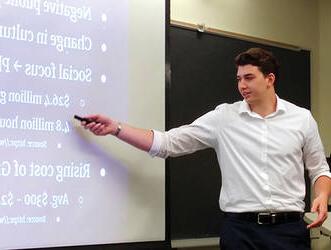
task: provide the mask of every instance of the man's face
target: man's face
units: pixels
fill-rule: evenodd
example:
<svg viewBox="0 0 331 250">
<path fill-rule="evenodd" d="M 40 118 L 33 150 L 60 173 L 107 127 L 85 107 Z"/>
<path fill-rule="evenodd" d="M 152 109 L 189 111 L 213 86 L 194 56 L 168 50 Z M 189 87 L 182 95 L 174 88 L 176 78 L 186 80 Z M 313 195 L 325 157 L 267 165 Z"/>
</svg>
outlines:
<svg viewBox="0 0 331 250">
<path fill-rule="evenodd" d="M 238 89 L 241 94 L 248 104 L 253 104 L 263 100 L 267 97 L 268 90 L 273 86 L 274 79 L 274 75 L 270 74 L 266 76 L 260 71 L 258 67 L 248 64 L 249 65 L 238 66 L 237 75 Z"/>
</svg>

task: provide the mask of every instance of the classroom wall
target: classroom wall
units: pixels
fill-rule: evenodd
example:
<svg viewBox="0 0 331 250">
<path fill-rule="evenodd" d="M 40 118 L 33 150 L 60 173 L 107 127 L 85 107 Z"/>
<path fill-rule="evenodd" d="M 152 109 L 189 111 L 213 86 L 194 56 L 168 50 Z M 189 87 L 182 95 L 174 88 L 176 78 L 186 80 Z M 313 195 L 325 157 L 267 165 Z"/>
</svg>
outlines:
<svg viewBox="0 0 331 250">
<path fill-rule="evenodd" d="M 313 114 L 320 126 L 320 131 L 323 143 L 325 147 L 326 155 L 329 155 L 331 151 L 331 131 L 330 122 L 331 118 L 328 114 L 329 102 L 328 94 L 330 93 L 330 86 L 328 86 L 326 54 L 331 52 L 327 45 L 327 37 L 330 41 L 330 30 L 327 25 L 331 19 L 327 13 L 330 13 L 330 1 L 326 0 L 310 1 L 312 0 L 280 0 L 276 1 L 270 0 L 193 0 L 171 0 L 171 19 L 195 24 L 204 24 L 208 27 L 216 28 L 222 30 L 283 43 L 295 45 L 311 51 L 312 110 Z"/>
<path fill-rule="evenodd" d="M 328 58 L 331 58 L 331 49 L 329 45 L 331 42 L 331 0 L 319 0 L 315 1 L 307 0 L 280 0 L 276 1 L 272 0 L 188 0 L 171 0 L 171 20 L 180 21 L 195 24 L 204 24 L 209 27 L 240 34 L 298 46 L 311 51 L 311 89 L 312 111 L 314 116 L 318 122 L 321 136 L 325 149 L 326 155 L 329 156 L 331 151 L 331 116 L 329 111 L 331 102 L 331 86 L 328 75 L 329 66 L 329 62 Z M 331 242 L 327 239 L 321 240 L 313 242 L 313 249 L 330 249 Z M 199 250 L 206 249 L 218 249 L 216 248 L 199 248 Z"/>
<path fill-rule="evenodd" d="M 315 89 L 317 93 L 316 104 L 318 108 L 319 116 L 318 122 L 321 135 L 328 156 L 330 156 L 331 140 L 331 130 L 330 126 L 331 122 L 330 109 L 331 99 L 330 101 L 331 88 L 329 76 L 330 66 L 331 50 L 330 46 L 331 42 L 331 32 L 330 28 L 331 24 L 331 0 L 318 0 L 318 23 L 319 33 L 318 46 L 319 50 L 318 67 L 317 73 L 318 77 L 319 87 Z M 331 241 L 329 237 L 322 236 L 317 240 L 312 240 L 312 248 L 320 250 L 327 250 L 331 249 Z M 331 204 L 331 198 L 328 203 Z M 311 86 L 314 88 L 316 86 Z"/>
<path fill-rule="evenodd" d="M 331 117 L 330 113 L 331 101 L 330 97 L 331 93 L 330 74 L 331 42 L 331 14 L 331 0 L 318 0 L 318 12 L 319 38 L 318 42 L 319 50 L 319 65 L 317 73 L 318 76 L 319 88 L 313 87 L 317 93 L 316 94 L 318 98 L 316 98 L 315 103 L 319 113 L 319 120 L 320 132 L 323 139 L 324 146 L 327 151 L 328 155 L 330 155 L 331 147 Z"/>
</svg>

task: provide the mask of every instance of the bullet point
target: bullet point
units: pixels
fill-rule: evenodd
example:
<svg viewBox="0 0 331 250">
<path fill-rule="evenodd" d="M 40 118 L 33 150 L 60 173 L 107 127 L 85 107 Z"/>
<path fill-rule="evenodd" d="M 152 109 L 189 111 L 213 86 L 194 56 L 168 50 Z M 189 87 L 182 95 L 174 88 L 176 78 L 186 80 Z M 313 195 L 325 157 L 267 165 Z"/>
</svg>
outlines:
<svg viewBox="0 0 331 250">
<path fill-rule="evenodd" d="M 104 83 L 105 83 L 107 79 L 106 75 L 102 75 L 101 78 L 101 82 Z"/>
<path fill-rule="evenodd" d="M 86 103 L 85 104 L 85 100 L 81 99 L 80 102 L 80 107 L 83 107 L 81 108 L 85 107 Z"/>
<path fill-rule="evenodd" d="M 102 52 L 106 52 L 107 50 L 107 46 L 104 42 L 101 46 L 101 48 Z"/>
<path fill-rule="evenodd" d="M 100 171 L 100 176 L 104 177 L 106 175 L 106 171 L 103 167 Z"/>
<path fill-rule="evenodd" d="M 101 16 L 102 23 L 103 22 L 107 22 L 107 15 L 103 13 Z"/>
<path fill-rule="evenodd" d="M 79 196 L 78 200 L 79 204 L 83 204 L 84 200 L 85 199 L 81 196 Z"/>
</svg>

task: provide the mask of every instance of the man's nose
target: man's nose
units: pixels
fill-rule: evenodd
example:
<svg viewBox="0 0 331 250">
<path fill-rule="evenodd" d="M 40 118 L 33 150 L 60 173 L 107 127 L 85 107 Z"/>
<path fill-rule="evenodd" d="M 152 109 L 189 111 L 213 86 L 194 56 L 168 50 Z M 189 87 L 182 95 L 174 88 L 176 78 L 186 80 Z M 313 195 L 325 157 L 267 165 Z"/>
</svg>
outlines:
<svg viewBox="0 0 331 250">
<path fill-rule="evenodd" d="M 240 79 L 239 81 L 238 79 L 238 84 L 240 89 L 244 89 L 247 88 L 247 85 L 245 80 L 244 79 Z"/>
</svg>

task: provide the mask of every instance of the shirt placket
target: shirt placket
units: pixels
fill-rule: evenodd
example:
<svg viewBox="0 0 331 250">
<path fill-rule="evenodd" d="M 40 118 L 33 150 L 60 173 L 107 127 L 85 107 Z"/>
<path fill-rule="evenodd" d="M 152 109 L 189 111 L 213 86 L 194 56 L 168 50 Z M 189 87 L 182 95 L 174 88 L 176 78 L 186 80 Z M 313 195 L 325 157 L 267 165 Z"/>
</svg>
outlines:
<svg viewBox="0 0 331 250">
<path fill-rule="evenodd" d="M 261 174 L 263 181 L 263 188 L 265 191 L 265 204 L 267 208 L 271 210 L 272 206 L 271 191 L 270 183 L 270 179 L 268 171 L 268 127 L 267 120 L 263 118 L 262 129 L 262 139 L 261 137 L 262 142 L 261 155 L 262 167 L 263 165 Z"/>
</svg>

